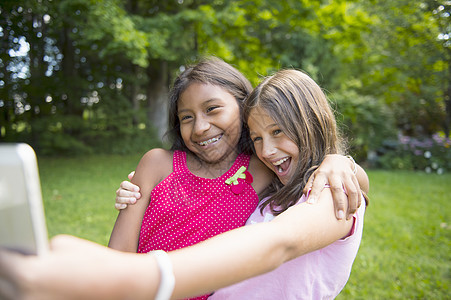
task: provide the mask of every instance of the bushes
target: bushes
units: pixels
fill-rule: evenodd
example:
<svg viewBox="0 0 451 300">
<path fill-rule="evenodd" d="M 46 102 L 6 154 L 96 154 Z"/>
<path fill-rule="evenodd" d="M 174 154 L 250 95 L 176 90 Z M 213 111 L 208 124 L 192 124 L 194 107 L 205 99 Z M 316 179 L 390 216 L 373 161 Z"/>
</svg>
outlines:
<svg viewBox="0 0 451 300">
<path fill-rule="evenodd" d="M 337 121 L 344 135 L 349 141 L 350 151 L 360 164 L 364 163 L 368 167 L 375 167 L 385 169 L 416 170 L 440 174 L 451 170 L 451 138 L 445 136 L 442 132 L 433 134 L 432 136 L 412 137 L 400 134 L 396 135 L 395 117 L 386 104 L 372 97 L 361 95 L 351 89 L 332 95 L 336 106 L 336 115 Z"/>
<path fill-rule="evenodd" d="M 90 122 L 77 116 L 61 116 L 55 115 L 40 118 L 35 120 L 32 124 L 33 125 L 23 137 L 20 141 L 29 143 L 39 155 L 48 156 L 72 156 L 92 154 L 129 154 L 140 153 L 154 147 L 161 147 L 162 143 L 158 137 L 156 130 L 149 125 L 141 124 L 134 126 L 130 123 L 121 122 L 103 124 L 102 120 L 94 122 Z"/>
<path fill-rule="evenodd" d="M 397 140 L 389 140 L 385 141 L 383 146 L 377 152 L 376 166 L 387 169 L 422 170 L 428 173 L 434 173 L 441 174 L 446 171 L 451 171 L 451 141 L 449 137 L 445 137 L 443 133 L 437 133 L 430 137 L 415 138 L 399 134 Z"/>
<path fill-rule="evenodd" d="M 371 96 L 360 95 L 356 91 L 350 90 L 345 90 L 333 95 L 332 99 L 336 107 L 336 119 L 342 133 L 349 143 L 349 151 L 356 159 L 360 163 L 366 161 L 372 152 L 382 146 L 384 141 L 396 135 L 393 116 L 391 112 L 383 102 Z"/>
</svg>

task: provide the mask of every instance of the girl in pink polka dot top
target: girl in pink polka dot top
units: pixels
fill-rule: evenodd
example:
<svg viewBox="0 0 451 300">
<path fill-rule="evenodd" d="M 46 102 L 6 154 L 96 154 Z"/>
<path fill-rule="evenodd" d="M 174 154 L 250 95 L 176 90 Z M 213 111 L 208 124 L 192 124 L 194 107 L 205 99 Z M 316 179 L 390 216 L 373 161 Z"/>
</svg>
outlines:
<svg viewBox="0 0 451 300">
<path fill-rule="evenodd" d="M 170 135 L 174 141 L 171 150 L 152 149 L 143 156 L 137 167 L 133 182 L 139 185 L 143 200 L 132 207 L 120 212 L 112 233 L 109 246 L 124 251 L 145 253 L 159 249 L 168 251 L 190 246 L 226 231 L 243 226 L 259 202 L 258 194 L 268 185 L 272 177 L 270 171 L 252 154 L 247 130 L 242 130 L 241 104 L 252 90 L 250 83 L 239 71 L 221 60 L 213 58 L 202 61 L 181 73 L 176 80 L 170 94 Z M 198 298 L 206 299 L 207 295 Z"/>
</svg>

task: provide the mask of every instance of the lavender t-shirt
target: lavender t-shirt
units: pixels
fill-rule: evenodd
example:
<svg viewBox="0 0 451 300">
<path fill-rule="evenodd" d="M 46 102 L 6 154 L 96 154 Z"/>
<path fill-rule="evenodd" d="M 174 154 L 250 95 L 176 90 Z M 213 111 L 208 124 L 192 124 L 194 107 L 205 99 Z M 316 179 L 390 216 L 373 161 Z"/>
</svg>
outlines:
<svg viewBox="0 0 451 300">
<path fill-rule="evenodd" d="M 352 266 L 358 250 L 362 236 L 365 207 L 365 202 L 360 207 L 354 216 L 354 223 L 350 235 L 333 243 L 326 247 L 304 255 L 283 264 L 278 268 L 270 272 L 241 282 L 215 292 L 209 299 L 262 299 L 334 299 L 341 291 L 349 278 Z M 258 207 L 247 221 L 246 225 L 270 221 L 274 218 L 268 206 L 264 210 L 262 215 Z M 307 201 L 304 195 L 297 204 Z"/>
</svg>

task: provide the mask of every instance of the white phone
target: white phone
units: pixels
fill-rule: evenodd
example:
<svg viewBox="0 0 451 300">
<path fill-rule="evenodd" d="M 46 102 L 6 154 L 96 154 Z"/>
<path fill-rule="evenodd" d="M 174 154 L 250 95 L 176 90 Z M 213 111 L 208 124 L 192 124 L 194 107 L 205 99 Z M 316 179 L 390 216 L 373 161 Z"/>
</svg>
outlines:
<svg viewBox="0 0 451 300">
<path fill-rule="evenodd" d="M 2 143 L 0 146 L 0 247 L 4 247 L 18 251 L 27 254 L 35 254 L 40 255 L 48 251 L 48 237 L 44 213 L 40 183 L 36 156 L 34 150 L 28 144 L 20 143 L 16 144 Z"/>
</svg>

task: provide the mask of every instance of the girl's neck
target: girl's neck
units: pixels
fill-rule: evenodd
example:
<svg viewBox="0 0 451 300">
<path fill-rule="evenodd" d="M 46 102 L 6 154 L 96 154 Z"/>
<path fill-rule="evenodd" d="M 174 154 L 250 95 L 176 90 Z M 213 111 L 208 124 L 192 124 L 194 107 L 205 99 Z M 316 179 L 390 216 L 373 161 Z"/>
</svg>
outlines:
<svg viewBox="0 0 451 300">
<path fill-rule="evenodd" d="M 220 160 L 213 162 L 207 162 L 202 160 L 198 157 L 193 155 L 194 154 L 187 153 L 187 166 L 190 171 L 195 175 L 199 177 L 205 178 L 209 178 L 211 179 L 220 177 L 230 169 L 238 156 L 238 153 L 234 153 Z"/>
</svg>

